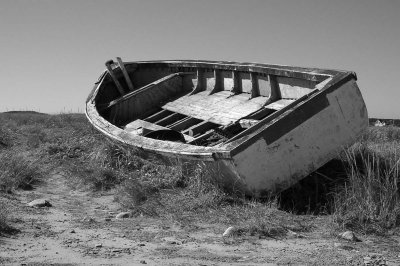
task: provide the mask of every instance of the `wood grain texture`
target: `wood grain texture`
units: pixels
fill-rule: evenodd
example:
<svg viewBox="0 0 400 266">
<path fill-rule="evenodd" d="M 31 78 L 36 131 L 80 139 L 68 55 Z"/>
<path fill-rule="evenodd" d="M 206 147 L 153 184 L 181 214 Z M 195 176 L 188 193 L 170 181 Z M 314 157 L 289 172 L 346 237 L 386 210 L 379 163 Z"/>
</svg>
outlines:
<svg viewBox="0 0 400 266">
<path fill-rule="evenodd" d="M 182 97 L 176 100 L 163 105 L 162 108 L 174 112 L 184 114 L 184 115 L 211 122 L 221 125 L 227 125 L 240 119 L 262 108 L 268 100 L 268 98 L 259 96 L 249 100 L 249 94 L 245 93 L 234 95 L 232 95 L 230 91 L 221 91 L 210 95 L 206 92 L 202 92 L 192 95 Z"/>
<path fill-rule="evenodd" d="M 123 88 L 117 78 L 113 71 L 113 70 L 110 64 L 108 62 L 104 65 L 106 65 L 107 71 L 110 76 L 112 79 L 117 89 L 121 95 L 124 95 L 125 93 Z"/>
<path fill-rule="evenodd" d="M 129 91 L 133 91 L 134 89 L 134 87 L 130 78 L 127 71 L 121 58 L 119 57 L 116 58 L 119 66 L 124 76 L 124 77 L 129 89 Z"/>
</svg>

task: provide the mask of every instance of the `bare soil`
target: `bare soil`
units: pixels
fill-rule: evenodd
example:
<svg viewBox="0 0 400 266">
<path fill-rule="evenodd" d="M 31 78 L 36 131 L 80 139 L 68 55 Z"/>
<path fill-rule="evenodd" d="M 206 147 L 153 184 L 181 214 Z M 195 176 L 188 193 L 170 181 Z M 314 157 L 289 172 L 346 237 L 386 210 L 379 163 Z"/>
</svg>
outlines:
<svg viewBox="0 0 400 266">
<path fill-rule="evenodd" d="M 308 233 L 293 234 L 289 232 L 286 236 L 277 238 L 267 238 L 255 235 L 222 237 L 227 225 L 217 224 L 207 224 L 200 222 L 182 223 L 163 217 L 148 217 L 139 215 L 125 219 L 115 219 L 116 214 L 123 210 L 114 200 L 114 191 L 95 193 L 71 189 L 66 183 L 62 174 L 58 173 L 30 191 L 17 191 L 15 197 L 9 200 L 15 210 L 12 214 L 12 226 L 19 232 L 0 236 L 0 263 L 9 264 L 71 264 L 162 265 L 293 265 L 364 265 L 365 257 L 369 256 L 372 262 L 386 262 L 380 265 L 400 265 L 400 256 L 399 237 L 358 236 L 362 242 L 349 242 L 334 236 L 327 227 L 329 216 L 314 216 L 316 227 Z M 47 198 L 53 206 L 42 208 L 30 208 L 25 204 L 36 198 Z"/>
</svg>

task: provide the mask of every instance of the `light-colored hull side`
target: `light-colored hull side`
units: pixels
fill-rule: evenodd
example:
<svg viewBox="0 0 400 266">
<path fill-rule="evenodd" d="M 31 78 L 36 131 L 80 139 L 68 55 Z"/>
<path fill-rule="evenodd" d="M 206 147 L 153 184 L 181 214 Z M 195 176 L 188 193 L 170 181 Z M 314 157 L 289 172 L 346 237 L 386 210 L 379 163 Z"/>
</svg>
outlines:
<svg viewBox="0 0 400 266">
<path fill-rule="evenodd" d="M 355 81 L 351 80 L 325 96 L 329 104 L 317 113 L 271 143 L 268 131 L 246 149 L 233 156 L 233 166 L 228 167 L 235 170 L 239 178 L 250 193 L 261 196 L 265 193 L 280 191 L 292 185 L 336 156 L 346 146 L 354 142 L 356 138 L 368 125 L 368 117 L 364 102 Z M 315 104 L 312 100 L 307 104 Z"/>
</svg>

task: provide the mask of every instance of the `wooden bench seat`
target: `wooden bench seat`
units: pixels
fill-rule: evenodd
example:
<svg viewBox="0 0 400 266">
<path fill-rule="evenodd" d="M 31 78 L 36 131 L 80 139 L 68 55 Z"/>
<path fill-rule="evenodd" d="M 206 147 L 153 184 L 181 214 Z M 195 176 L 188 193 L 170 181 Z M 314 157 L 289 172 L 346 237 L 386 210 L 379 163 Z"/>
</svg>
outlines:
<svg viewBox="0 0 400 266">
<path fill-rule="evenodd" d="M 211 94 L 207 91 L 203 91 L 198 93 L 182 97 L 174 101 L 172 101 L 162 106 L 163 109 L 182 114 L 205 121 L 206 121 L 221 125 L 227 125 L 258 110 L 263 107 L 269 98 L 263 96 L 255 97 L 250 99 L 250 94 L 244 93 L 234 95 L 229 91 L 222 91 Z"/>
<path fill-rule="evenodd" d="M 130 133 L 137 135 L 145 135 L 153 131 L 162 130 L 170 130 L 169 128 L 165 127 L 149 122 L 142 120 L 138 119 L 128 124 L 124 127 L 124 130 Z M 183 134 L 184 137 L 186 142 L 190 142 L 191 141 L 195 139 L 187 134 Z"/>
</svg>

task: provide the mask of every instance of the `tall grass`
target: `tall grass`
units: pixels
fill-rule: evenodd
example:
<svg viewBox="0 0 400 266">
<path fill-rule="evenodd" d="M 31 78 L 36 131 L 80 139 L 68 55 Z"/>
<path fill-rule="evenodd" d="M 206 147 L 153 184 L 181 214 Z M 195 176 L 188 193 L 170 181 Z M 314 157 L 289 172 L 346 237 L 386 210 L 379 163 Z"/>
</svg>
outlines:
<svg viewBox="0 0 400 266">
<path fill-rule="evenodd" d="M 400 173 L 400 128 L 388 127 L 386 128 L 369 128 L 367 132 L 362 137 L 360 142 L 355 144 L 344 152 L 342 159 L 346 167 L 347 179 L 344 185 L 340 187 L 334 198 L 334 219 L 341 227 L 350 228 L 356 228 L 368 232 L 383 232 L 390 228 L 400 225 L 400 193 L 399 189 Z"/>
<path fill-rule="evenodd" d="M 0 236 L 1 234 L 1 233 L 7 231 L 9 228 L 9 213 L 10 211 L 7 205 L 4 201 L 3 203 L 0 198 Z"/>
<path fill-rule="evenodd" d="M 20 155 L 14 151 L 8 151 L 0 153 L 0 191 L 12 192 L 11 191 L 19 188 L 26 189 L 30 189 L 34 183 L 39 181 L 42 175 L 42 171 L 39 166 L 35 160 L 28 160 L 22 155 Z"/>
</svg>

